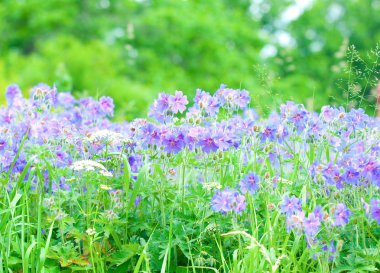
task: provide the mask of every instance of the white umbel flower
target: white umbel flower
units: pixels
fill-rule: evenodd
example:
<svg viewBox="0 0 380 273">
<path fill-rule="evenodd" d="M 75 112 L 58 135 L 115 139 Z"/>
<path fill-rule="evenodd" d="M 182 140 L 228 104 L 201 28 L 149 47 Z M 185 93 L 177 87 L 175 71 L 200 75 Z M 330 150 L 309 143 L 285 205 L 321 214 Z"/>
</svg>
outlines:
<svg viewBox="0 0 380 273">
<path fill-rule="evenodd" d="M 77 161 L 72 164 L 71 168 L 76 171 L 89 171 L 102 170 L 106 171 L 106 168 L 101 164 L 95 161 L 89 160 L 80 160 L 82 161 Z"/>
<path fill-rule="evenodd" d="M 97 142 L 103 143 L 107 143 L 111 145 L 116 145 L 121 143 L 125 141 L 123 135 L 119 133 L 112 131 L 104 129 L 105 130 L 101 130 L 93 132 L 90 136 L 84 139 L 92 143 Z"/>
<path fill-rule="evenodd" d="M 82 161 L 77 161 L 72 164 L 71 169 L 73 169 L 75 171 L 98 171 L 101 175 L 109 177 L 110 177 L 114 176 L 101 164 L 95 161 L 91 160 L 80 160 Z"/>
<path fill-rule="evenodd" d="M 96 232 L 95 228 L 88 228 L 86 231 L 86 233 L 90 236 L 92 236 L 96 234 Z"/>
</svg>

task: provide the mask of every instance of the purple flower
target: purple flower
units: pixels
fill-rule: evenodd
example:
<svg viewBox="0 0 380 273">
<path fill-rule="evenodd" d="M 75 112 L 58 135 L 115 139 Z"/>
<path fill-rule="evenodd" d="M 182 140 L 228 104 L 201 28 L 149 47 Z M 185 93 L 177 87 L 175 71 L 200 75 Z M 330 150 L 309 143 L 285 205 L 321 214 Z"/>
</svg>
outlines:
<svg viewBox="0 0 380 273">
<path fill-rule="evenodd" d="M 245 193 L 249 190 L 250 194 L 254 194 L 255 192 L 259 187 L 260 186 L 258 184 L 260 180 L 259 177 L 252 172 L 249 172 L 240 182 L 239 184 L 242 192 Z"/>
<path fill-rule="evenodd" d="M 112 117 L 114 113 L 114 103 L 112 98 L 110 97 L 102 96 L 99 100 L 100 107 L 104 114 L 110 117 Z"/>
<path fill-rule="evenodd" d="M 169 108 L 169 95 L 164 93 L 160 93 L 158 99 L 155 100 L 153 104 L 153 106 L 156 110 L 160 112 L 164 112 L 168 110 Z"/>
<path fill-rule="evenodd" d="M 201 117 L 201 111 L 198 107 L 194 106 L 193 106 L 189 108 L 188 109 L 186 113 L 186 117 L 189 121 L 191 119 L 195 120 Z"/>
<path fill-rule="evenodd" d="M 285 120 L 291 124 L 295 124 L 294 125 L 298 132 L 299 133 L 305 128 L 308 121 L 309 116 L 309 112 L 305 110 L 304 106 L 302 105 L 298 105 L 293 102 L 288 101 L 286 104 L 282 104 L 280 107 L 281 116 L 283 120 Z"/>
<path fill-rule="evenodd" d="M 52 193 L 56 193 L 59 189 L 58 186 L 55 181 L 52 181 L 50 185 L 49 180 L 47 177 L 44 183 L 45 188 L 46 192 L 50 192 L 50 189 Z"/>
<path fill-rule="evenodd" d="M 237 192 L 235 192 L 234 195 L 234 201 L 232 205 L 232 209 L 233 209 L 235 213 L 240 214 L 245 210 L 246 206 L 246 202 L 245 196 L 240 194 Z"/>
<path fill-rule="evenodd" d="M 25 158 L 25 153 L 22 151 L 17 158 L 17 159 L 14 166 L 13 172 L 22 172 L 24 169 L 27 163 L 26 156 Z"/>
<path fill-rule="evenodd" d="M 66 182 L 66 178 L 62 176 L 61 178 L 60 176 L 59 185 L 62 190 L 69 191 L 71 190 L 71 185 L 67 183 Z"/>
<path fill-rule="evenodd" d="M 343 180 L 342 176 L 339 172 L 335 172 L 337 173 L 334 173 L 333 180 L 335 183 L 337 189 L 342 189 L 344 188 L 343 184 Z"/>
<path fill-rule="evenodd" d="M 325 129 L 326 130 L 318 116 L 312 115 L 314 116 L 311 116 L 308 124 L 308 128 L 307 135 L 315 139 L 319 139 L 324 133 Z"/>
<path fill-rule="evenodd" d="M 262 142 L 264 142 L 268 139 L 270 141 L 274 141 L 276 136 L 275 134 L 277 130 L 277 129 L 274 125 L 270 125 L 266 127 L 265 127 L 261 133 L 259 133 L 259 135 L 261 139 Z"/>
<path fill-rule="evenodd" d="M 308 120 L 308 112 L 302 108 L 300 109 L 297 108 L 297 110 L 293 112 L 291 116 L 289 121 L 295 125 L 299 133 L 300 132 L 306 127 L 306 124 Z"/>
<path fill-rule="evenodd" d="M 1 156 L 0 157 L 0 162 L 3 169 L 7 171 L 10 167 L 12 163 L 13 159 L 14 161 L 15 153 L 12 151 L 7 151 Z"/>
<path fill-rule="evenodd" d="M 321 249 L 322 249 L 322 251 L 328 252 L 332 255 L 330 255 L 328 260 L 331 261 L 334 259 L 334 253 L 336 252 L 336 248 L 334 242 L 334 240 L 330 240 L 330 245 L 328 246 L 325 242 L 323 245 Z"/>
<path fill-rule="evenodd" d="M 370 202 L 370 214 L 373 219 L 380 225 L 380 200 L 378 199 L 372 199 Z"/>
<path fill-rule="evenodd" d="M 199 141 L 201 135 L 204 134 L 205 130 L 206 129 L 200 126 L 192 126 L 194 127 L 189 127 L 187 133 L 187 143 L 192 145 L 190 146 L 192 146 L 197 142 Z"/>
<path fill-rule="evenodd" d="M 161 123 L 167 122 L 170 118 L 166 113 L 167 112 L 162 112 L 157 110 L 157 109 L 152 106 L 151 107 L 148 114 L 149 117 Z"/>
<path fill-rule="evenodd" d="M 351 217 L 351 212 L 346 206 L 344 203 L 339 203 L 338 205 L 337 203 L 334 213 L 334 222 L 335 226 L 342 226 L 348 223 L 349 219 L 350 215 Z"/>
<path fill-rule="evenodd" d="M 219 129 L 217 133 L 215 134 L 214 141 L 216 145 L 219 149 L 224 151 L 228 149 L 233 145 L 232 140 L 230 136 L 232 135 L 232 131 L 231 133 L 222 131 L 222 129 Z"/>
<path fill-rule="evenodd" d="M 238 91 L 233 89 L 228 88 L 227 89 L 225 85 L 221 85 L 219 89 L 217 91 L 215 95 L 218 97 L 222 104 L 225 104 L 233 106 L 236 104 L 236 100 L 238 99 Z"/>
<path fill-rule="evenodd" d="M 182 113 L 184 112 L 188 103 L 187 96 L 183 95 L 183 92 L 181 91 L 176 91 L 174 96 L 170 96 L 168 100 L 170 107 L 171 111 L 175 114 L 179 112 Z"/>
<path fill-rule="evenodd" d="M 90 103 L 90 104 L 86 110 L 88 111 L 88 118 L 92 120 L 105 116 L 105 114 L 102 109 L 99 102 L 94 100 Z"/>
<path fill-rule="evenodd" d="M 14 99 L 19 98 L 23 97 L 22 96 L 21 90 L 18 85 L 14 84 L 13 84 L 9 86 L 8 86 L 6 90 L 5 97 L 6 95 L 7 102 L 9 106 L 13 104 Z"/>
<path fill-rule="evenodd" d="M 199 88 L 196 89 L 196 94 L 193 100 L 194 102 L 194 103 L 198 104 L 200 108 L 203 108 L 204 104 L 204 102 L 206 102 L 211 95 L 207 92 L 206 92 Z"/>
<path fill-rule="evenodd" d="M 148 115 L 149 117 L 154 119 L 159 122 L 162 123 L 169 121 L 170 117 L 167 112 L 168 112 L 169 108 L 169 95 L 168 95 L 164 93 L 160 93 L 158 98 L 154 102 L 151 106 Z"/>
<path fill-rule="evenodd" d="M 129 164 L 131 167 L 132 172 L 133 172 L 137 173 L 139 169 L 142 165 L 143 164 L 142 157 L 141 155 L 137 154 L 133 155 L 131 155 L 128 159 Z"/>
<path fill-rule="evenodd" d="M 134 206 L 137 207 L 138 207 L 141 201 L 142 197 L 140 195 L 136 196 L 136 197 L 134 201 Z"/>
<path fill-rule="evenodd" d="M 290 101 L 288 101 L 284 104 L 281 104 L 280 107 L 280 113 L 282 118 L 284 119 L 288 118 L 297 107 L 297 106 L 294 102 Z"/>
<path fill-rule="evenodd" d="M 330 246 L 328 246 L 325 242 L 323 246 L 322 245 L 322 250 L 324 251 L 328 251 L 332 253 L 335 253 L 336 251 L 335 245 L 334 244 L 334 240 L 330 240 Z"/>
<path fill-rule="evenodd" d="M 56 107 L 58 103 L 58 92 L 56 87 L 55 84 L 54 84 L 52 89 L 50 90 L 49 95 L 50 98 L 53 106 Z"/>
<path fill-rule="evenodd" d="M 7 146 L 7 141 L 4 139 L 0 138 L 0 152 L 3 152 Z"/>
<path fill-rule="evenodd" d="M 364 171 L 365 173 L 369 173 L 373 172 L 376 168 L 380 167 L 378 162 L 373 158 L 369 157 L 367 161 L 364 166 Z"/>
<path fill-rule="evenodd" d="M 75 102 L 76 102 L 75 98 L 70 94 L 72 93 L 66 92 L 62 92 L 58 94 L 58 103 L 66 109 L 69 109 L 74 106 Z"/>
<path fill-rule="evenodd" d="M 85 109 L 89 107 L 93 101 L 93 98 L 92 97 L 88 97 L 86 98 L 82 98 L 79 100 L 79 104 L 84 108 L 85 108 Z"/>
<path fill-rule="evenodd" d="M 302 231 L 305 219 L 305 214 L 304 212 L 300 210 L 301 211 L 296 211 L 294 214 L 290 215 L 287 216 L 287 229 L 288 233 L 291 229 L 293 229 L 298 233 L 300 233 Z"/>
<path fill-rule="evenodd" d="M 201 147 L 203 152 L 209 153 L 211 152 L 215 152 L 218 150 L 218 146 L 217 146 L 213 137 L 208 133 L 204 135 L 200 141 L 199 144 Z"/>
<path fill-rule="evenodd" d="M 32 102 L 33 106 L 38 108 L 42 107 L 46 107 L 49 108 L 52 106 L 56 106 L 57 100 L 57 91 L 54 85 L 53 89 L 51 89 L 49 85 L 43 83 L 39 83 L 31 89 L 31 94 Z"/>
<path fill-rule="evenodd" d="M 276 136 L 277 136 L 279 144 L 280 142 L 281 144 L 284 140 L 289 134 L 287 128 L 283 124 L 279 124 L 276 132 Z"/>
<path fill-rule="evenodd" d="M 374 185 L 378 185 L 376 186 L 380 187 L 380 166 L 378 167 L 372 171 L 372 179 L 371 179 Z"/>
<path fill-rule="evenodd" d="M 304 229 L 306 236 L 314 238 L 318 231 L 321 224 L 319 217 L 314 214 L 315 213 L 310 213 L 308 217 L 308 218 L 305 219 L 304 224 Z"/>
<path fill-rule="evenodd" d="M 66 109 L 68 109 L 74 106 L 75 100 L 75 98 L 68 92 L 60 92 L 62 93 L 58 93 L 58 101 L 59 105 L 61 105 Z"/>
<path fill-rule="evenodd" d="M 232 207 L 232 203 L 233 203 L 235 199 L 234 192 L 227 188 L 222 191 L 216 191 L 211 201 L 211 206 L 212 210 L 216 212 L 220 212 L 223 214 L 225 214 L 230 211 Z"/>
<path fill-rule="evenodd" d="M 324 176 L 328 179 L 330 179 L 333 175 L 335 172 L 339 172 L 339 170 L 337 166 L 338 165 L 332 164 L 334 163 L 329 163 L 327 167 L 323 169 L 323 172 L 322 172 Z"/>
<path fill-rule="evenodd" d="M 76 107 L 72 110 L 71 121 L 72 123 L 77 124 L 77 125 L 82 123 L 83 118 L 82 111 L 77 107 Z"/>
<path fill-rule="evenodd" d="M 322 209 L 321 205 L 317 205 L 314 210 L 313 212 L 315 216 L 320 220 L 318 221 L 322 221 L 323 220 L 324 212 Z"/>
<path fill-rule="evenodd" d="M 359 177 L 359 172 L 355 169 L 351 167 L 348 167 L 345 172 L 344 174 L 344 178 L 345 182 L 346 182 L 350 184 L 357 185 L 360 175 Z"/>
<path fill-rule="evenodd" d="M 56 149 L 55 153 L 56 155 L 56 162 L 58 167 L 63 167 L 71 164 L 72 162 L 70 155 L 66 152 L 59 146 Z"/>
<path fill-rule="evenodd" d="M 328 184 L 334 185 L 338 188 L 336 189 L 342 189 L 343 187 L 343 183 L 342 185 L 343 179 L 343 178 L 341 174 L 340 175 L 340 170 L 337 164 L 329 163 L 326 168 L 323 169 L 322 173 Z"/>
<path fill-rule="evenodd" d="M 11 123 L 14 119 L 14 115 L 13 111 L 9 110 L 1 112 L 0 113 L 0 123 L 11 124 Z"/>
<path fill-rule="evenodd" d="M 328 123 L 332 122 L 337 115 L 337 110 L 333 108 L 330 106 L 323 106 L 321 110 L 321 116 L 323 120 L 327 123 Z"/>
<path fill-rule="evenodd" d="M 216 116 L 219 110 L 219 106 L 220 107 L 218 99 L 215 97 L 211 97 L 211 95 L 207 102 L 205 109 L 206 113 L 211 117 L 212 117 Z"/>
<path fill-rule="evenodd" d="M 369 157 L 366 159 L 366 163 L 362 165 L 363 169 L 362 175 L 370 181 L 375 185 L 380 186 L 380 165 L 373 157 Z"/>
<path fill-rule="evenodd" d="M 363 128 L 365 125 L 367 121 L 368 117 L 365 113 L 363 109 L 351 109 L 351 110 L 348 114 L 347 112 L 346 118 L 349 126 L 353 128 Z"/>
<path fill-rule="evenodd" d="M 143 144 L 143 147 L 146 148 L 149 144 L 152 145 L 156 145 L 159 143 L 160 139 L 159 132 L 157 127 L 151 123 L 146 123 L 148 124 L 143 125 L 139 133 L 142 133 L 139 136 Z"/>
<path fill-rule="evenodd" d="M 177 153 L 181 151 L 184 146 L 185 142 L 184 144 L 183 136 L 182 134 L 168 133 L 165 136 L 163 141 L 164 149 L 167 153 Z"/>
<path fill-rule="evenodd" d="M 294 194 L 290 199 L 288 195 L 285 195 L 283 199 L 283 203 L 280 206 L 281 212 L 286 214 L 288 216 L 296 213 L 302 210 L 301 205 L 301 200 L 295 197 Z"/>
<path fill-rule="evenodd" d="M 209 104 L 209 102 L 212 97 L 209 93 L 201 90 L 202 89 L 197 89 L 196 92 L 196 96 L 195 94 L 194 100 L 195 104 L 201 109 L 206 109 L 206 111 Z M 218 101 L 216 97 L 216 102 Z"/>
<path fill-rule="evenodd" d="M 86 117 L 90 120 L 94 120 L 105 116 L 105 115 L 99 102 L 90 97 L 86 98 L 83 98 L 79 100 L 79 103 L 82 109 L 81 108 L 82 113 L 82 117 Z"/>
<path fill-rule="evenodd" d="M 236 103 L 239 107 L 243 109 L 244 108 L 246 108 L 250 100 L 250 98 L 249 94 L 246 90 L 242 90 L 242 92 L 241 90 L 238 96 L 237 95 Z"/>
<path fill-rule="evenodd" d="M 234 212 L 239 214 L 243 211 L 245 210 L 246 206 L 245 197 L 237 192 L 238 191 L 233 191 L 228 188 L 223 189 L 225 190 L 220 191 L 216 191 L 211 201 L 211 208 L 216 212 L 220 212 L 223 214 L 225 214 L 231 211 L 235 211 Z"/>
</svg>

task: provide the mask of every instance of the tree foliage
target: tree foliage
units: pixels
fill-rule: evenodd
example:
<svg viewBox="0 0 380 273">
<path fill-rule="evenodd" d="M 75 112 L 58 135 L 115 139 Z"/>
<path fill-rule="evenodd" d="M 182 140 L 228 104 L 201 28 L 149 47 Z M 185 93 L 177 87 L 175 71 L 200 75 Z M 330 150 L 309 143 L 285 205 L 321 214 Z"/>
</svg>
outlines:
<svg viewBox="0 0 380 273">
<path fill-rule="evenodd" d="M 146 112 L 148 103 L 160 91 L 174 92 L 177 88 L 191 94 L 199 85 L 210 91 L 216 90 L 222 82 L 234 88 L 250 89 L 253 99 L 252 103 L 262 111 L 273 109 L 276 103 L 291 99 L 317 108 L 326 103 L 346 103 L 348 98 L 363 106 L 374 105 L 374 99 L 371 95 L 378 67 L 376 51 L 367 59 L 367 52 L 376 48 L 376 42 L 380 40 L 379 0 L 347 1 L 312 1 L 288 21 L 285 16 L 294 13 L 302 1 L 245 1 L 183 1 L 169 0 L 157 1 L 101 0 L 97 1 L 81 0 L 22 1 L 4 0 L 0 3 L 0 62 L 1 90 L 11 83 L 17 82 L 26 91 L 38 82 L 55 83 L 59 90 L 71 90 L 96 96 L 109 94 L 116 98 L 119 114 L 133 117 Z M 350 62 L 347 51 L 353 43 L 355 51 L 362 61 Z M 275 55 L 263 56 L 263 48 L 269 46 L 275 49 Z M 281 42 L 281 35 L 292 38 L 286 43 Z M 366 76 L 360 75 L 359 71 L 367 72 Z"/>
</svg>

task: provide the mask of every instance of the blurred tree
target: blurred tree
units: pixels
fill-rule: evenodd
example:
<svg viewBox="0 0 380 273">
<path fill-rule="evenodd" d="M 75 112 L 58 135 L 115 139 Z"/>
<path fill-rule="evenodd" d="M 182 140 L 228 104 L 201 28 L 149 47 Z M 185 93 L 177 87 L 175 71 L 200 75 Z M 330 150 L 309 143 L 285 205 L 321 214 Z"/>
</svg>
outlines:
<svg viewBox="0 0 380 273">
<path fill-rule="evenodd" d="M 252 91 L 252 102 L 263 112 L 272 109 L 275 104 L 290 99 L 318 108 L 325 103 L 345 103 L 349 100 L 355 99 L 363 105 L 375 105 L 370 95 L 373 75 L 378 67 L 375 52 L 370 64 L 360 58 L 380 40 L 379 0 L 346 1 L 308 0 L 244 0 L 230 1 L 128 0 L 52 0 L 48 1 L 32 0 L 1 0 L 0 5 L 0 64 L 1 90 L 14 81 L 26 90 L 38 82 L 55 83 L 61 91 L 71 89 L 75 92 L 95 96 L 107 94 L 115 97 L 119 114 L 131 118 L 145 113 L 148 105 L 159 91 L 172 92 L 178 88 L 192 95 L 197 86 L 209 91 L 216 90 L 221 82 L 235 88 L 245 88 Z M 348 51 L 352 61 L 345 56 L 350 43 L 357 47 Z"/>
<path fill-rule="evenodd" d="M 376 84 L 380 69 L 380 54 L 376 44 L 380 42 L 380 14 L 380 0 L 337 0 L 333 1 L 327 0 L 290 1 L 272 0 L 270 7 L 262 16 L 263 26 L 271 37 L 278 53 L 267 61 L 281 78 L 277 83 L 276 89 L 291 93 L 289 83 L 297 83 L 298 93 L 307 93 L 315 98 L 315 104 L 318 108 L 326 103 L 359 107 L 367 107 L 371 114 L 375 103 L 375 95 L 371 90 Z M 283 44 L 284 34 L 290 40 Z"/>
</svg>

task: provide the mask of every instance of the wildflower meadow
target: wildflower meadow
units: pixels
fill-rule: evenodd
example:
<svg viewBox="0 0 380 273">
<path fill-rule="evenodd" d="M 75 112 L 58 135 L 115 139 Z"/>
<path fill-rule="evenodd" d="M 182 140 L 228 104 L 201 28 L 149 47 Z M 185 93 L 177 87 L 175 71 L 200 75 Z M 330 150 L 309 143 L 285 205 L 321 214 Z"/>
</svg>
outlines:
<svg viewBox="0 0 380 273">
<path fill-rule="evenodd" d="M 380 272 L 380 119 L 369 116 L 361 109 L 325 106 L 317 113 L 308 111 L 303 105 L 288 101 L 266 117 L 260 117 L 251 106 L 250 92 L 221 85 L 213 94 L 197 89 L 193 101 L 179 90 L 170 94 L 162 93 L 153 101 L 147 117 L 121 122 L 113 121 L 114 103 L 112 97 L 76 98 L 68 92 L 60 92 L 53 86 L 39 84 L 30 90 L 30 97 L 24 97 L 18 85 L 11 85 L 6 90 L 7 105 L 0 109 L 0 272 L 44 272 L 163 272 L 222 272 L 246 273 L 258 272 Z"/>
</svg>

